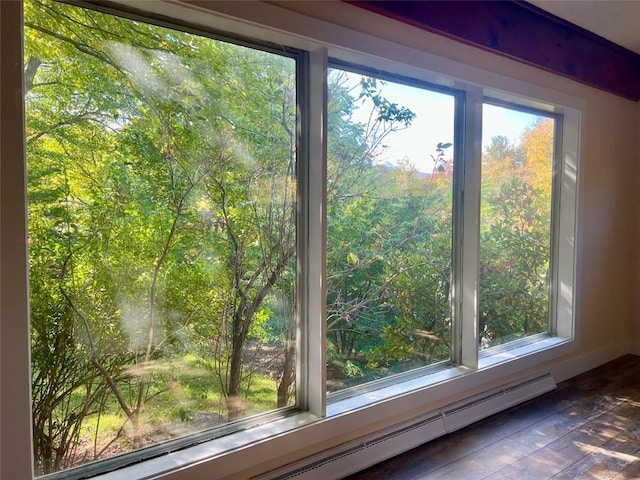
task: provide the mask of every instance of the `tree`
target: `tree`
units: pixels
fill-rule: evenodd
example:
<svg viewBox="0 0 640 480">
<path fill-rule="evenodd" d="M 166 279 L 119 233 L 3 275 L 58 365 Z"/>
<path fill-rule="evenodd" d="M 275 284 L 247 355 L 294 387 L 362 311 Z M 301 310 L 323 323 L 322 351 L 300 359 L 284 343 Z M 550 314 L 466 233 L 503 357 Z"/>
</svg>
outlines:
<svg viewBox="0 0 640 480">
<path fill-rule="evenodd" d="M 534 125 L 523 133 L 522 138 L 522 149 L 526 152 L 524 166 L 528 181 L 547 200 L 551 199 L 553 169 L 554 137 L 555 122 L 552 118 L 544 117 L 539 117 Z"/>
</svg>

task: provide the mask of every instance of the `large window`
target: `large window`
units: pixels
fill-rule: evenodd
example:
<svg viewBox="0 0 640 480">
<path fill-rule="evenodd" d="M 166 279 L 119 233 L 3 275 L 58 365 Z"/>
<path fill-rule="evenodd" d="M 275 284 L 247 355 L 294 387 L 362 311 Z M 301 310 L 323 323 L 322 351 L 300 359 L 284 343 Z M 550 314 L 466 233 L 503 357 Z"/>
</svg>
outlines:
<svg viewBox="0 0 640 480">
<path fill-rule="evenodd" d="M 45 474 L 120 454 L 295 404 L 296 319 L 296 58 L 240 46 L 58 3 L 34 0 L 25 4 L 25 34 L 27 143 L 34 462 L 37 474 Z"/>
<path fill-rule="evenodd" d="M 481 386 L 489 365 L 506 378 L 541 361 L 551 361 L 573 349 L 575 222 L 579 110 L 556 104 L 558 96 L 540 94 L 541 99 L 481 86 L 479 79 L 455 79 L 456 71 L 416 53 L 404 63 L 390 57 L 404 48 L 390 43 L 381 57 L 357 52 L 369 48 L 356 31 L 336 40 L 292 35 L 221 15 L 182 15 L 180 2 L 153 2 L 138 6 L 160 11 L 140 12 L 113 4 L 29 0 L 24 3 L 24 85 L 29 291 L 13 302 L 28 306 L 30 350 L 24 345 L 24 371 L 30 361 L 33 472 L 52 478 L 86 478 L 112 470 L 141 468 L 149 478 L 189 465 L 218 462 L 212 478 L 232 478 L 242 468 L 270 461 L 295 446 L 302 451 L 337 442 L 331 435 L 368 435 L 372 416 L 388 429 L 396 412 L 418 412 L 425 403 Z M 10 230 L 24 229 L 23 219 L 11 219 Z M 270 455 L 251 456 L 260 447 Z"/>
<path fill-rule="evenodd" d="M 328 359 L 327 390 L 331 392 L 449 359 L 451 355 L 451 313 L 450 290 L 452 276 L 453 156 L 455 96 L 430 89 L 425 85 L 411 85 L 377 75 L 354 73 L 335 67 L 328 74 L 329 98 L 328 102 L 327 245 L 327 353 Z"/>
<path fill-rule="evenodd" d="M 483 140 L 480 231 L 480 348 L 484 349 L 542 333 L 549 333 L 550 283 L 550 268 L 552 256 L 552 195 L 553 189 L 555 121 L 553 117 L 490 104 L 483 104 Z"/>
</svg>

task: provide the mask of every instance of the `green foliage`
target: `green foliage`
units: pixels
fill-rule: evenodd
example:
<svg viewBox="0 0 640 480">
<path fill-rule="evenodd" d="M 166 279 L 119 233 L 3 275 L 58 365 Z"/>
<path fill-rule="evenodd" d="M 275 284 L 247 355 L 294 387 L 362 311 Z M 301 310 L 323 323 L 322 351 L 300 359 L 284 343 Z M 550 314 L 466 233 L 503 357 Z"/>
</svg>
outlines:
<svg viewBox="0 0 640 480">
<path fill-rule="evenodd" d="M 508 137 L 502 135 L 491 137 L 491 142 L 485 149 L 485 158 L 491 162 L 497 162 L 505 160 L 509 160 L 514 167 L 522 165 L 525 161 L 526 152 L 522 146 L 516 146 L 512 144 Z"/>
<path fill-rule="evenodd" d="M 372 77 L 362 77 L 360 82 L 362 90 L 359 99 L 364 98 L 368 98 L 372 101 L 376 111 L 376 120 L 385 123 L 398 123 L 404 126 L 409 126 L 415 117 L 415 113 L 408 108 L 389 101 L 382 95 L 378 87 L 378 83 L 384 86 L 384 82 Z"/>
<path fill-rule="evenodd" d="M 449 292 L 451 256 L 451 169 L 447 170 L 446 150 L 453 145 L 448 142 L 439 142 L 432 157 L 435 171 L 442 173 L 441 178 L 420 179 L 417 171 L 408 162 L 393 166 L 376 164 L 378 148 L 392 132 L 410 126 L 414 113 L 396 116 L 389 113 L 399 106 L 390 107 L 390 102 L 381 101 L 384 83 L 369 77 L 360 77 L 361 92 L 358 98 L 349 91 L 342 72 L 335 70 L 329 74 L 334 80 L 329 99 L 329 159 L 327 268 L 328 272 L 328 312 L 329 390 L 336 390 L 449 358 L 450 322 Z M 344 127 L 345 119 L 354 114 L 357 105 L 348 99 L 369 100 L 372 111 L 368 116 L 376 121 L 358 129 Z M 341 116 L 330 108 L 343 108 Z"/>
<path fill-rule="evenodd" d="M 516 178 L 501 183 L 500 190 L 487 199 L 492 221 L 482 237 L 480 319 L 482 336 L 491 345 L 546 331 L 548 315 L 550 222 L 544 199 L 537 190 Z"/>
</svg>

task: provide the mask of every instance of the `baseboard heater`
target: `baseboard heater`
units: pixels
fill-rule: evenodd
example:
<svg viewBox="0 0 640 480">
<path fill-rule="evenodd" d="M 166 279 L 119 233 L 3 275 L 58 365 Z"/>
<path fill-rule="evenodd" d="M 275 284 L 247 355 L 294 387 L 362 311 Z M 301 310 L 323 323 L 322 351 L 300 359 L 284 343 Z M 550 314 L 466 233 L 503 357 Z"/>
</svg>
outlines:
<svg viewBox="0 0 640 480">
<path fill-rule="evenodd" d="M 555 389 L 556 385 L 551 373 L 546 373 L 497 388 L 446 406 L 422 417 L 338 446 L 323 452 L 253 478 L 253 480 L 323 480 L 338 479 L 357 472 L 441 436 L 469 425 L 477 421 L 536 397 Z"/>
</svg>

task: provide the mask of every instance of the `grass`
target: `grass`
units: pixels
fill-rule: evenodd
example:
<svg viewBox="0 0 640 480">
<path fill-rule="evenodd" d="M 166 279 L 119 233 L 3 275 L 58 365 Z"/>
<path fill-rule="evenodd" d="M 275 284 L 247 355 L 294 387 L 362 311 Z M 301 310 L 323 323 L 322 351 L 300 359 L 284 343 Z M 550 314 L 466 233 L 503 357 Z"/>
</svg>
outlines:
<svg viewBox="0 0 640 480">
<path fill-rule="evenodd" d="M 227 415 L 226 404 L 219 378 L 213 365 L 188 354 L 169 362 L 157 363 L 151 370 L 154 381 L 150 386 L 147 400 L 142 407 L 140 417 L 142 444 L 153 444 L 180 435 L 225 423 Z M 83 421 L 80 448 L 87 453 L 107 448 L 102 458 L 122 453 L 134 448 L 131 441 L 133 435 L 132 426 L 112 394 L 102 412 L 88 417 Z M 242 399 L 245 406 L 244 415 L 248 416 L 273 410 L 277 407 L 277 388 L 276 381 L 267 375 L 254 373 L 243 386 L 249 393 Z M 135 398 L 135 389 L 126 393 L 126 398 Z"/>
</svg>

